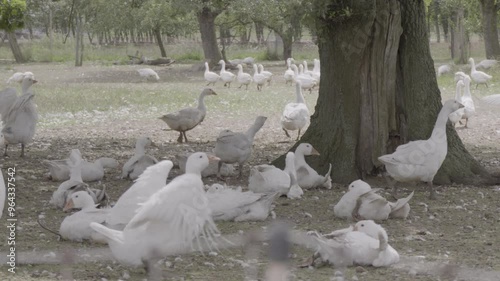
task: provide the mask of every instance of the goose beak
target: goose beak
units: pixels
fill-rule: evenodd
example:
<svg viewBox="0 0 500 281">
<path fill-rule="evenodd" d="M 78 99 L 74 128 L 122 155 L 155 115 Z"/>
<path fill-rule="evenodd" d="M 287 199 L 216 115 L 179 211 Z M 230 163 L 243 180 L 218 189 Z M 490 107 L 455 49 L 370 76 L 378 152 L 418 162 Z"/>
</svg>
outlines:
<svg viewBox="0 0 500 281">
<path fill-rule="evenodd" d="M 210 161 L 220 161 L 220 158 L 213 155 L 208 155 L 209 162 Z"/>
<path fill-rule="evenodd" d="M 320 154 L 314 147 L 311 152 L 311 155 L 320 155 Z"/>
<path fill-rule="evenodd" d="M 38 81 L 37 80 L 33 80 L 33 84 L 37 83 Z"/>
<path fill-rule="evenodd" d="M 72 209 L 74 208 L 74 204 L 72 199 L 69 199 L 66 203 L 63 209 L 64 212 L 68 212 Z"/>
<path fill-rule="evenodd" d="M 459 103 L 459 108 L 464 108 L 464 105 L 461 103 Z"/>
</svg>

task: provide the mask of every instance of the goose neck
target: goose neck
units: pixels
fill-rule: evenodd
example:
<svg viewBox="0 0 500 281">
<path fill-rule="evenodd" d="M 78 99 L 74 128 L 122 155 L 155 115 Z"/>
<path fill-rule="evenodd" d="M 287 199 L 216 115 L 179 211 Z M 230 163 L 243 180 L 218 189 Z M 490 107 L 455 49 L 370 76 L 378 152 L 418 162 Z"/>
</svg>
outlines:
<svg viewBox="0 0 500 281">
<path fill-rule="evenodd" d="M 460 101 L 461 99 L 461 87 L 458 83 L 456 89 L 456 91 L 455 100 Z"/>
<path fill-rule="evenodd" d="M 299 103 L 305 103 L 305 100 L 303 96 L 301 87 L 300 83 L 296 83 L 296 102 Z"/>
<path fill-rule="evenodd" d="M 198 99 L 198 106 L 197 108 L 201 110 L 202 110 L 206 109 L 205 102 L 204 104 L 204 99 L 206 95 L 204 93 L 200 94 L 200 95 Z"/>
<path fill-rule="evenodd" d="M 470 81 L 465 81 L 464 90 L 464 95 L 465 97 L 469 97 L 469 98 L 471 97 L 470 86 Z"/>
<path fill-rule="evenodd" d="M 137 143 L 135 149 L 135 155 L 144 155 L 145 153 L 145 145 L 142 143 Z"/>
<path fill-rule="evenodd" d="M 443 106 L 443 107 L 439 113 L 434 127 L 432 132 L 431 139 L 435 140 L 438 144 L 442 141 L 446 142 L 447 138 L 446 133 L 446 125 L 448 120 L 448 116 L 452 113 L 450 109 L 446 107 Z"/>
</svg>

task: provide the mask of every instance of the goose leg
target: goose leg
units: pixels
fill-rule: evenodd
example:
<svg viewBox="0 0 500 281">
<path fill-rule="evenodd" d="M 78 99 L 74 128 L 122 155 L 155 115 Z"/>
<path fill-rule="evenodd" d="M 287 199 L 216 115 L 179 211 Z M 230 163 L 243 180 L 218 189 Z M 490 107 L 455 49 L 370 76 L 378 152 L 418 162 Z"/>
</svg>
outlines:
<svg viewBox="0 0 500 281">
<path fill-rule="evenodd" d="M 485 83 L 486 87 L 489 88 L 487 83 Z"/>
<path fill-rule="evenodd" d="M 362 203 L 362 201 L 361 197 L 358 197 L 357 201 L 356 199 L 356 204 L 352 212 L 352 217 L 354 221 L 359 221 L 364 219 L 363 217 L 359 215 L 359 209 Z"/>
<path fill-rule="evenodd" d="M 468 118 L 466 118 L 465 127 L 466 128 L 468 128 Z"/>
<path fill-rule="evenodd" d="M 239 163 L 239 174 L 238 178 L 239 178 L 241 179 L 243 175 L 243 163 Z"/>
<path fill-rule="evenodd" d="M 239 84 L 241 85 L 237 88 L 240 89 L 242 89 L 240 88 L 244 85 L 243 84 Z"/>
<path fill-rule="evenodd" d="M 474 89 L 477 89 L 479 84 L 476 84 L 476 88 Z"/>
<path fill-rule="evenodd" d="M 8 156 L 7 153 L 8 144 L 5 144 L 5 148 L 3 156 L 6 157 Z"/>
<path fill-rule="evenodd" d="M 219 159 L 217 173 L 217 177 L 218 179 L 222 179 L 220 172 L 222 164 L 222 161 L 220 160 Z"/>
<path fill-rule="evenodd" d="M 284 131 L 287 137 L 290 138 L 290 136 L 287 130 L 283 128 Z"/>
<path fill-rule="evenodd" d="M 300 139 L 300 135 L 301 129 L 300 130 L 299 128 L 298 133 L 296 141 L 298 141 Z"/>
<path fill-rule="evenodd" d="M 180 134 L 177 140 L 178 143 L 182 143 L 183 141 L 183 135 L 181 131 Z"/>
<path fill-rule="evenodd" d="M 185 143 L 189 142 L 188 141 L 185 131 L 183 132 L 182 133 L 184 137 Z"/>
<path fill-rule="evenodd" d="M 210 81 L 206 86 L 208 86 L 212 83 Z"/>
<path fill-rule="evenodd" d="M 246 91 L 248 91 L 248 84 L 246 84 Z"/>
<path fill-rule="evenodd" d="M 21 153 L 20 157 L 24 157 L 25 144 L 22 143 L 21 146 Z"/>
<path fill-rule="evenodd" d="M 433 183 L 434 182 L 430 181 L 428 182 L 428 186 L 430 193 L 429 199 L 434 200 L 436 199 L 436 195 L 435 191 L 433 187 Z"/>
</svg>

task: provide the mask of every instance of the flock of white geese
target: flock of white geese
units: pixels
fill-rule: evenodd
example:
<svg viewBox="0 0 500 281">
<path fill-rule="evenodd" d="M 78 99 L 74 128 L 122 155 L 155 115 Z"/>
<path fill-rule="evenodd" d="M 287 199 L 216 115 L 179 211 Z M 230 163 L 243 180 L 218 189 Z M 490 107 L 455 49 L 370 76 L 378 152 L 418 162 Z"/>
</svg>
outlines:
<svg viewBox="0 0 500 281">
<path fill-rule="evenodd" d="M 294 152 L 287 152 L 284 170 L 265 164 L 251 167 L 248 191 L 219 184 L 204 186 L 202 178 L 208 176 L 235 176 L 233 164 L 238 163 L 240 178 L 245 163 L 251 155 L 254 137 L 268 118 L 259 115 L 245 132 L 221 131 L 216 141 L 213 155 L 197 151 L 178 160 L 183 173 L 166 184 L 168 176 L 174 165 L 170 160 L 159 161 L 147 153 L 147 148 L 155 145 L 149 137 L 142 137 L 137 140 L 134 156 L 123 165 L 121 177 L 135 181 L 111 207 L 97 207 L 109 198 L 105 191 L 89 188 L 88 182 L 103 180 L 105 169 L 118 167 L 118 162 L 110 158 L 101 158 L 93 162 L 85 161 L 79 149 L 73 149 L 67 159 L 42 161 L 48 166 L 48 175 L 53 181 L 62 181 L 52 195 L 50 203 L 63 211 L 80 210 L 64 218 L 57 233 L 64 239 L 75 241 L 90 240 L 107 243 L 116 260 L 123 264 L 136 266 L 147 265 L 146 261 L 192 250 L 215 249 L 222 238 L 215 221 L 222 220 L 238 222 L 244 221 L 265 220 L 270 216 L 275 217 L 272 203 L 277 197 L 285 196 L 291 200 L 300 200 L 305 190 L 313 188 L 331 189 L 330 169 L 323 177 L 305 161 L 305 156 L 320 154 L 310 143 L 300 143 Z M 355 180 L 333 209 L 336 217 L 360 220 L 355 226 L 325 234 L 309 233 L 323 245 L 314 254 L 333 264 L 387 266 L 399 262 L 399 253 L 388 244 L 388 236 L 384 229 L 372 221 L 407 217 L 410 211 L 409 203 L 413 193 L 394 202 L 386 200 L 362 180 Z M 449 120 L 455 123 L 465 119 L 465 126 L 475 111 L 470 94 L 470 83 L 485 84 L 492 77 L 475 69 L 472 58 L 471 76 L 457 72 L 457 98 L 444 102 L 430 139 L 413 141 L 398 147 L 393 154 L 380 156 L 379 160 L 384 164 L 390 176 L 399 182 L 420 181 L 429 183 L 431 199 L 437 196 L 431 183 L 447 154 L 446 124 Z M 25 145 L 32 141 L 38 119 L 31 86 L 37 82 L 32 72 L 14 74 L 8 82 L 19 81 L 22 93 L 18 96 L 15 89 L 9 88 L 0 92 L 0 112 L 3 124 L 2 133 L 6 156 L 8 145 L 20 143 L 23 157 Z M 301 131 L 309 121 L 309 113 L 301 90 L 316 87 L 320 77 L 319 60 L 314 60 L 314 70 L 308 71 L 306 62 L 298 67 L 288 58 L 284 77 L 287 83 L 295 83 L 296 101 L 286 105 L 281 118 L 281 126 L 288 137 L 290 131 Z M 179 132 L 178 142 L 189 142 L 185 133 L 202 122 L 206 114 L 205 97 L 217 94 L 208 87 L 200 93 L 198 107 L 183 109 L 160 117 L 170 128 Z M 237 65 L 238 75 L 225 70 L 225 61 L 220 61 L 221 69 L 219 74 L 210 71 L 207 63 L 204 75 L 205 80 L 212 85 L 220 81 L 229 88 L 234 81 L 246 86 L 253 82 L 259 90 L 271 84 L 273 74 L 265 71 L 261 65 L 253 64 L 254 76 L 243 72 L 241 63 Z M 486 98 L 492 103 L 500 103 L 500 98 L 492 96 Z M 0 204 L 4 203 L 5 192 L 0 193 Z M 419 162 L 414 163 L 415 153 L 419 154 Z M 431 152 L 421 147 L 432 147 Z M 461 96 L 462 87 L 465 93 Z"/>
</svg>

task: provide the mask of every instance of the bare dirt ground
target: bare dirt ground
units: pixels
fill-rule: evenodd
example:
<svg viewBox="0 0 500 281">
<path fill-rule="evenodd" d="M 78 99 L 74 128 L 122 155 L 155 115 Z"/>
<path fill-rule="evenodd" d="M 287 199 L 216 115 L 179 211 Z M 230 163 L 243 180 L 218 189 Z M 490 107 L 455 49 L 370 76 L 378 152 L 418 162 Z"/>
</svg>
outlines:
<svg viewBox="0 0 500 281">
<path fill-rule="evenodd" d="M 284 86 L 282 66 L 270 65 L 270 69 L 278 76 L 269 88 L 261 93 L 252 90 L 247 93 L 236 89 L 225 89 L 219 84 L 214 88 L 223 94 L 218 101 L 207 101 L 210 110 L 203 124 L 188 133 L 189 144 L 176 144 L 176 132 L 165 131 L 166 125 L 156 117 L 171 110 L 172 104 L 153 104 L 142 107 L 129 106 L 126 99 L 121 106 L 105 111 L 42 112 L 35 141 L 28 149 L 26 159 L 19 158 L 19 148 L 11 149 L 9 158 L 0 158 L 0 167 L 4 170 L 10 167 L 16 167 L 18 225 L 16 239 L 19 262 L 16 275 L 6 272 L 5 260 L 7 245 L 7 231 L 5 227 L 0 228 L 0 280 L 51 280 L 62 279 L 62 273 L 69 268 L 75 280 L 142 280 L 146 278 L 143 270 L 126 267 L 114 262 L 105 246 L 88 242 L 80 243 L 61 241 L 38 226 L 37 219 L 41 214 L 47 227 L 57 230 L 66 213 L 51 207 L 48 203 L 52 193 L 59 184 L 45 179 L 46 168 L 40 162 L 45 159 L 64 159 L 72 148 L 79 148 L 86 159 L 93 160 L 102 157 L 113 157 L 122 164 L 132 155 L 135 138 L 145 134 L 150 135 L 159 147 L 149 149 L 150 153 L 159 159 L 175 159 L 175 155 L 189 151 L 211 151 L 219 131 L 228 128 L 237 131 L 246 130 L 258 113 L 268 116 L 266 124 L 256 137 L 253 155 L 248 165 L 268 163 L 288 150 L 292 145 L 280 130 L 279 119 L 284 103 L 293 99 L 293 88 Z M 400 264 L 387 268 L 360 267 L 345 269 L 345 275 L 351 280 L 354 276 L 360 280 L 500 280 L 499 224 L 500 220 L 500 186 L 473 186 L 455 185 L 438 187 L 439 201 L 429 201 L 422 185 L 401 188 L 404 195 L 416 191 L 411 203 L 412 210 L 409 219 L 380 222 L 389 232 L 390 244 L 403 256 Z M 111 67 L 91 66 L 75 69 L 69 66 L 51 64 L 22 66 L 34 72 L 46 91 L 59 87 L 100 89 L 118 92 L 135 87 L 140 95 L 160 95 L 195 84 L 197 90 L 203 86 L 202 72 L 190 72 L 188 66 L 174 66 L 167 68 L 158 68 L 162 83 L 141 83 L 131 66 Z M 347 227 L 350 222 L 333 217 L 333 206 L 345 192 L 346 186 L 335 184 L 333 190 L 309 190 L 301 200 L 277 199 L 274 210 L 278 218 L 288 220 L 298 229 L 325 232 Z M 222 250 L 217 256 L 196 254 L 167 258 L 163 268 L 173 276 L 171 280 L 243 280 L 246 266 L 244 250 Z M 469 129 L 456 129 L 467 148 L 492 173 L 500 173 L 500 110 L 478 104 Z M 101 189 L 105 185 L 112 199 L 116 200 L 132 183 L 119 179 L 120 169 L 107 171 L 104 181 L 90 185 Z M 330 280 L 335 270 L 330 267 L 298 269 L 293 267 L 294 280 Z M 226 234 L 266 227 L 273 221 L 270 217 L 266 222 L 236 223 L 219 223 L 220 230 Z M 62 251 L 73 248 L 86 260 L 68 266 L 60 263 Z M 294 246 L 291 265 L 298 264 L 313 252 Z M 256 264 L 261 271 L 267 263 L 266 248 L 262 247 Z M 311 113 L 317 97 L 316 92 L 306 97 Z M 385 187 L 385 182 L 378 177 L 371 180 L 373 187 Z M 230 185 L 247 185 L 246 180 L 241 181 L 231 178 L 226 182 Z M 48 104 L 48 96 L 43 94 L 37 101 L 39 105 Z M 443 89 L 443 97 L 452 97 L 454 89 Z M 206 178 L 205 184 L 216 182 L 216 178 Z M 180 174 L 178 170 L 173 170 L 170 177 Z M 246 165 L 244 172 L 247 177 L 250 169 Z M 79 91 L 78 99 L 86 100 Z M 4 73 L 0 79 L 8 77 L 10 73 Z"/>
</svg>

